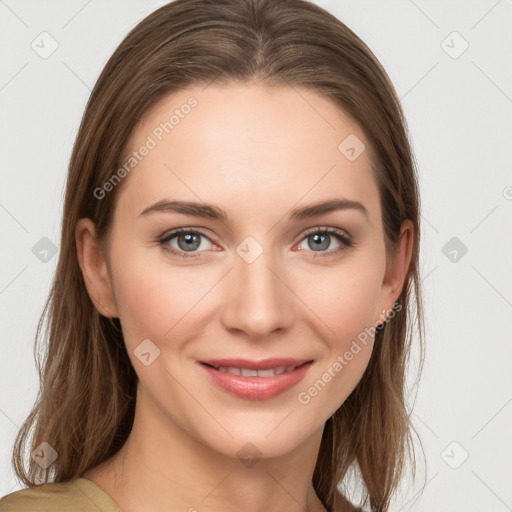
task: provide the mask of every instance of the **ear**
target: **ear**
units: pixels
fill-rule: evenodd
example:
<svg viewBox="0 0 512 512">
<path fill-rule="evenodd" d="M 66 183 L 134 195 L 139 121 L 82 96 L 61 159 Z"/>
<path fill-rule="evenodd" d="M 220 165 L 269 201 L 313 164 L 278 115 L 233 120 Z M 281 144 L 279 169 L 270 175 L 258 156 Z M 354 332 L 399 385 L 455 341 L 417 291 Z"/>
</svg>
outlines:
<svg viewBox="0 0 512 512">
<path fill-rule="evenodd" d="M 87 218 L 82 218 L 77 223 L 75 230 L 75 238 L 78 260 L 89 296 L 91 300 L 100 314 L 108 318 L 113 318 L 118 317 L 118 312 L 108 271 L 107 264 L 103 250 L 96 237 L 95 225 L 91 219 Z"/>
<path fill-rule="evenodd" d="M 404 284 L 410 265 L 412 256 L 414 239 L 413 237 L 414 229 L 412 222 L 407 218 L 402 224 L 400 231 L 396 252 L 394 256 L 387 264 L 386 271 L 381 287 L 380 303 L 381 309 L 378 323 L 384 321 L 388 315 L 385 313 L 392 310 L 394 304 L 402 292 Z"/>
</svg>

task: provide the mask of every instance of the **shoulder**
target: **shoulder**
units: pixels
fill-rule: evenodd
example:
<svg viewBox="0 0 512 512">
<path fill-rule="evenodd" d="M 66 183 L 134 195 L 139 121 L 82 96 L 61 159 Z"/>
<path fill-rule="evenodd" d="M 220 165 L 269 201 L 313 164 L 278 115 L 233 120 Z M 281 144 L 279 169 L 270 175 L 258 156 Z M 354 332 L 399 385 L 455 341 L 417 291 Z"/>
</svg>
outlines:
<svg viewBox="0 0 512 512">
<path fill-rule="evenodd" d="M 114 501 L 99 487 L 89 480 L 82 478 L 76 478 L 67 482 L 49 483 L 35 487 L 16 491 L 7 495 L 0 499 L 0 512 L 99 512 L 122 512 Z"/>
</svg>

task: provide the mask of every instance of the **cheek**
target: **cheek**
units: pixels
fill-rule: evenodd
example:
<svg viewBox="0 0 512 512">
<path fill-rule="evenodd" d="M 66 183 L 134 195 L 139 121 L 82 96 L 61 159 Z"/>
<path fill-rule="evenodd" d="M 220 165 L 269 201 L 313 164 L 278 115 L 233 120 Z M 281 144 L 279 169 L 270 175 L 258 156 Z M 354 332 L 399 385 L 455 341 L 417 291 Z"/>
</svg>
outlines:
<svg viewBox="0 0 512 512">
<path fill-rule="evenodd" d="M 322 415 L 327 411 L 331 414 L 342 404 L 358 383 L 367 367 L 373 348 L 376 316 L 383 268 L 377 261 L 371 265 L 362 257 L 336 267 L 317 269 L 313 272 L 304 273 L 297 293 L 304 301 L 312 312 L 317 332 L 322 334 L 325 352 L 315 372 L 301 388 L 298 398 L 299 403 L 304 404 L 314 403 L 313 407 L 307 409 L 309 413 Z"/>
<path fill-rule="evenodd" d="M 354 264 L 350 262 L 334 267 L 312 269 L 308 272 L 300 273 L 301 279 L 295 278 L 295 289 L 297 294 L 310 310 L 320 323 L 324 325 L 323 329 L 331 345 L 339 345 L 346 341 L 355 337 L 364 329 L 374 325 L 377 318 L 374 313 L 378 310 L 380 286 L 382 281 L 380 265 L 365 265 L 362 260 Z"/>
<path fill-rule="evenodd" d="M 200 301 L 215 284 L 214 276 L 209 276 L 199 272 L 194 267 L 174 269 L 165 264 L 164 258 L 150 261 L 142 248 L 138 255 L 123 258 L 114 272 L 115 294 L 122 325 L 126 333 L 126 343 L 132 345 L 138 343 L 147 337 L 160 345 L 171 339 L 176 343 L 185 332 L 190 333 L 190 320 L 201 306 Z"/>
</svg>

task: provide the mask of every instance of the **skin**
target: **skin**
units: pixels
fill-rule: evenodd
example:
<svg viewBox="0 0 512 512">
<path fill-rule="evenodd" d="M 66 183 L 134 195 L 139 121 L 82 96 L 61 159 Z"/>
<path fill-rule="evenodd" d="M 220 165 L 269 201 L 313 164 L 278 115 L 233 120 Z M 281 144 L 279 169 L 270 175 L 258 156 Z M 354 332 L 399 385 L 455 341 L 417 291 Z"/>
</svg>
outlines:
<svg viewBox="0 0 512 512">
<path fill-rule="evenodd" d="M 353 390 L 366 369 L 373 346 L 373 337 L 307 405 L 296 399 L 326 372 L 365 328 L 375 325 L 384 311 L 390 311 L 401 292 L 412 252 L 412 223 L 404 222 L 396 257 L 387 267 L 381 209 L 376 183 L 370 169 L 369 144 L 359 126 L 325 97 L 306 89 L 232 83 L 228 86 L 190 87 L 165 98 L 144 115 L 129 141 L 130 152 L 142 146 L 153 129 L 193 95 L 199 103 L 124 179 L 116 202 L 111 239 L 103 250 L 95 236 L 94 223 L 82 218 L 76 226 L 77 253 L 89 295 L 102 315 L 120 318 L 128 352 L 139 379 L 134 427 L 125 445 L 113 458 L 83 475 L 104 489 L 125 512 L 177 510 L 266 512 L 279 510 L 296 511 L 325 511 L 313 488 L 312 479 L 324 424 Z M 316 360 L 302 381 L 288 391 L 268 400 L 250 400 L 230 395 L 215 385 L 195 362 L 200 358 L 239 357 L 258 360 L 270 357 L 296 357 Z M 162 199 L 204 202 L 217 205 L 229 214 L 228 222 L 169 212 L 140 216 L 144 209 Z M 201 245 L 189 258 L 174 257 L 157 242 L 159 237 L 179 227 L 202 230 Z M 369 217 L 354 209 L 339 210 L 305 220 L 288 220 L 288 213 L 293 209 L 340 196 L 363 203 Z M 350 236 L 355 245 L 336 253 L 334 249 L 344 246 L 334 236 L 318 251 L 303 232 L 315 228 L 333 227 Z M 337 148 L 348 134 L 355 134 L 368 148 L 355 161 L 349 161 Z M 247 236 L 254 237 L 264 252 L 250 264 L 235 251 Z M 143 339 L 150 339 L 161 353 L 148 367 L 133 354 Z M 249 468 L 236 453 L 250 441 L 262 456 Z M 180 250 L 177 237 L 166 244 Z"/>
</svg>

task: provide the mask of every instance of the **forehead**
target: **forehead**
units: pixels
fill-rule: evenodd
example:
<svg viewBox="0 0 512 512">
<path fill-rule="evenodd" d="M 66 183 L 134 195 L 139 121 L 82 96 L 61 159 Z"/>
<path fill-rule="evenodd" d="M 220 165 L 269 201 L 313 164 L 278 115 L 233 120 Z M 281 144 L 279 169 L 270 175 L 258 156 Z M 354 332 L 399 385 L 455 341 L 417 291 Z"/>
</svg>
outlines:
<svg viewBox="0 0 512 512">
<path fill-rule="evenodd" d="M 150 203 L 166 198 L 214 203 L 228 210 L 232 206 L 239 215 L 268 211 L 275 220 L 276 208 L 288 210 L 294 206 L 334 197 L 343 197 L 364 202 L 372 217 L 380 217 L 377 186 L 370 168 L 370 147 L 359 125 L 328 98 L 308 89 L 295 87 L 271 87 L 264 85 L 231 84 L 221 86 L 189 87 L 168 95 L 147 111 L 134 130 L 128 142 L 126 160 L 135 151 L 139 153 L 136 165 L 126 179 L 119 200 L 120 206 L 129 207 L 133 215 L 140 213 Z M 144 146 L 151 149 L 141 151 Z"/>
</svg>

